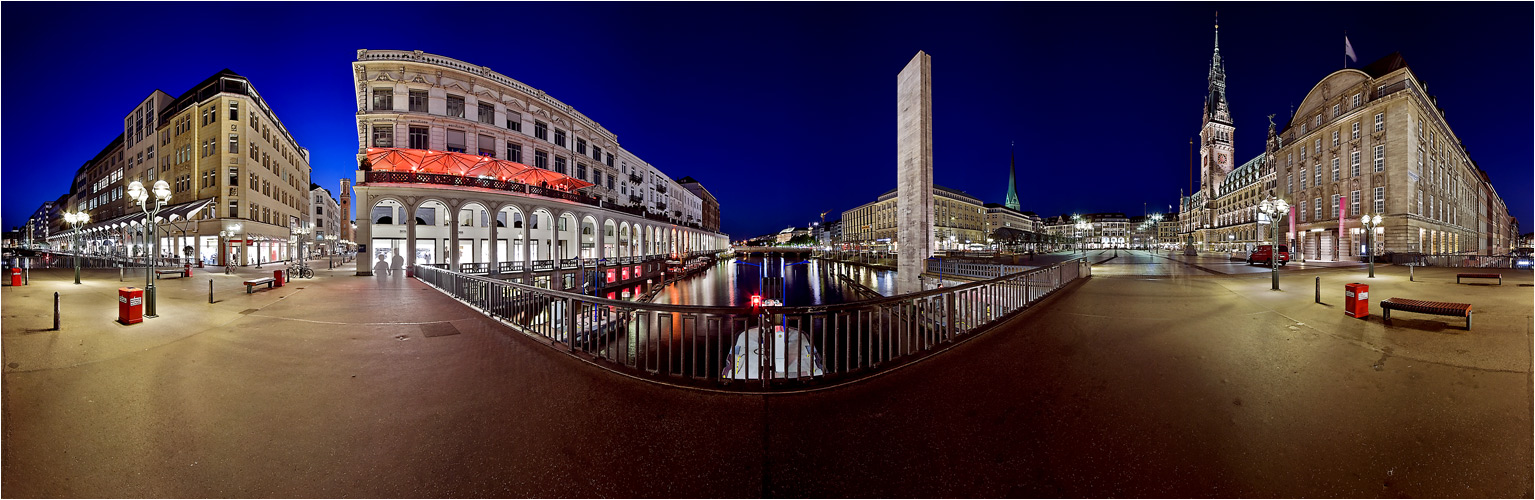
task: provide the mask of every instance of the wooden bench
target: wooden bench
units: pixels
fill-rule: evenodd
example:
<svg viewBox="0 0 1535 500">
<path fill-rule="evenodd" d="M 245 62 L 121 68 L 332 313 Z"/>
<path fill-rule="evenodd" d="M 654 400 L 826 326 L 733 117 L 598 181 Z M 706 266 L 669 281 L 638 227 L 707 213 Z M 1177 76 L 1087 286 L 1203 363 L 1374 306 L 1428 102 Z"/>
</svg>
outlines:
<svg viewBox="0 0 1535 500">
<path fill-rule="evenodd" d="M 1428 301 L 1398 298 L 1394 297 L 1380 302 L 1384 319 L 1389 320 L 1391 315 L 1391 311 L 1395 310 L 1445 316 L 1463 316 L 1467 320 L 1466 329 L 1470 330 L 1472 326 L 1472 304 Z"/>
<path fill-rule="evenodd" d="M 155 270 L 157 278 L 162 277 L 168 275 L 177 275 L 177 277 L 187 277 L 185 269 L 178 268 L 176 269 L 157 269 Z"/>
<path fill-rule="evenodd" d="M 253 293 L 253 287 L 262 284 L 266 284 L 268 288 L 273 288 L 275 281 L 275 279 L 271 277 L 264 277 L 244 281 L 243 283 L 247 289 L 247 293 Z"/>
<path fill-rule="evenodd" d="M 1462 278 L 1474 278 L 1497 279 L 1500 286 L 1501 284 L 1501 273 L 1459 273 L 1457 276 L 1457 284 L 1460 284 Z"/>
</svg>

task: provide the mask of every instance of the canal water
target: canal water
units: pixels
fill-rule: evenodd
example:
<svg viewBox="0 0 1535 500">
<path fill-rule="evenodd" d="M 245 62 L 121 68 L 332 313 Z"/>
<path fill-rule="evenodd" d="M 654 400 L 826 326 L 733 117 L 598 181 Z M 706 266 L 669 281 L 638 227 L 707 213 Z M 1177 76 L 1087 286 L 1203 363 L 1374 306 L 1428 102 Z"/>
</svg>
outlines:
<svg viewBox="0 0 1535 500">
<path fill-rule="evenodd" d="M 788 259 L 773 257 L 740 257 L 719 261 L 702 273 L 666 286 L 654 299 L 655 303 L 668 304 L 714 306 L 750 306 L 750 296 L 760 294 L 765 299 L 782 299 L 785 306 L 801 306 L 835 304 L 865 300 L 850 283 L 855 283 L 886 296 L 894 295 L 895 271 L 816 259 Z"/>
</svg>

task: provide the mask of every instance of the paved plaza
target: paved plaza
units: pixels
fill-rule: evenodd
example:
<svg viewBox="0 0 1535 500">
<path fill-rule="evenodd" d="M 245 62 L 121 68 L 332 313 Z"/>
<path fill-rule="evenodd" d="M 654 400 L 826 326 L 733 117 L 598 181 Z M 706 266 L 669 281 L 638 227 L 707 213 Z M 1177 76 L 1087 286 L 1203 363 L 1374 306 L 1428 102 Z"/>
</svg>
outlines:
<svg viewBox="0 0 1535 500">
<path fill-rule="evenodd" d="M 789 497 L 1110 497 L 1532 497 L 1532 275 L 1505 269 L 1503 285 L 1456 285 L 1453 269 L 1419 269 L 1411 282 L 1405 267 L 1380 266 L 1371 280 L 1357 263 L 1290 265 L 1282 272 L 1282 292 L 1270 291 L 1267 269 L 1205 257 L 1089 252 L 1095 273 L 996 329 L 932 358 L 835 390 L 763 396 L 684 390 L 616 375 L 509 331 L 413 279 L 396 276 L 356 277 L 318 261 L 317 278 L 246 295 L 240 281 L 271 269 L 160 280 L 159 317 L 134 326 L 116 325 L 116 287 L 143 284 L 142 274 L 119 283 L 117 270 L 86 270 L 84 285 L 72 285 L 69 270 L 34 270 L 28 287 L 3 287 L 3 495 L 9 497 Z M 1462 319 L 1404 313 L 1385 325 L 1374 302 L 1392 297 L 1473 302 L 1476 328 L 1466 332 Z M 1343 283 L 1369 282 L 1374 316 L 1359 320 L 1343 315 Z M 49 332 L 53 292 L 60 292 L 64 328 Z M 1319 276 L 1324 304 L 1315 304 L 1313 286 Z"/>
</svg>

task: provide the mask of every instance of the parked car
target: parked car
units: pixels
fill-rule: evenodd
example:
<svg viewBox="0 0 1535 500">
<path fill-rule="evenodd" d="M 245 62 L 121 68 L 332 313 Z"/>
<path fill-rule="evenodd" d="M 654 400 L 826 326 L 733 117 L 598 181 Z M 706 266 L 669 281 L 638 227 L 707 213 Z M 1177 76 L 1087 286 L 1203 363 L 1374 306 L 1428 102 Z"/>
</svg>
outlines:
<svg viewBox="0 0 1535 500">
<path fill-rule="evenodd" d="M 1273 253 L 1274 245 L 1260 245 L 1257 249 L 1250 254 L 1247 260 L 1249 265 L 1261 262 L 1267 265 L 1272 265 Z M 1286 245 L 1278 245 L 1278 262 L 1280 266 L 1285 266 L 1290 259 L 1290 254 Z"/>
<path fill-rule="evenodd" d="M 1517 248 L 1512 253 L 1515 269 L 1532 269 L 1532 262 L 1535 258 L 1532 258 L 1532 254 L 1535 254 L 1535 249 L 1526 247 L 1524 248 Z"/>
</svg>

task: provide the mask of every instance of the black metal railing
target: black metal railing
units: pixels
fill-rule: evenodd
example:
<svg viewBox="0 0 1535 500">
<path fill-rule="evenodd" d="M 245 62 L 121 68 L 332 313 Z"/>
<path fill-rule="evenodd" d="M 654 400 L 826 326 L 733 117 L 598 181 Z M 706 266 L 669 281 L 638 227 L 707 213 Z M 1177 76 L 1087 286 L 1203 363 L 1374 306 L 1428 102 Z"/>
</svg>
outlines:
<svg viewBox="0 0 1535 500">
<path fill-rule="evenodd" d="M 721 307 L 656 304 L 605 299 L 525 285 L 428 266 L 417 268 L 416 277 L 500 321 L 516 331 L 548 342 L 554 348 L 589 355 L 605 368 L 692 385 L 753 392 L 796 388 L 864 376 L 886 368 L 929 356 L 970 335 L 979 334 L 1079 278 L 1091 275 L 1086 259 L 1077 259 L 1050 266 L 959 286 L 842 304 L 799 307 Z"/>
</svg>

